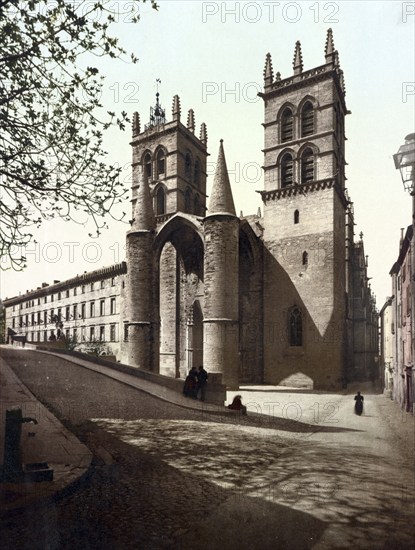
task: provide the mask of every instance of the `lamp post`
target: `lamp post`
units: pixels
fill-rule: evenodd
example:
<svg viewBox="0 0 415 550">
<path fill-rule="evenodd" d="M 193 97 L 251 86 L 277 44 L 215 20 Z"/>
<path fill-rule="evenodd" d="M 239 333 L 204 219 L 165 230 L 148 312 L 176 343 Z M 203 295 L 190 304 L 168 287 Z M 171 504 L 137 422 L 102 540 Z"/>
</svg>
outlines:
<svg viewBox="0 0 415 550">
<path fill-rule="evenodd" d="M 400 170 L 402 180 L 405 190 L 409 192 L 412 197 L 412 236 L 410 248 L 411 254 L 411 320 L 411 333 L 412 371 L 411 375 L 412 389 L 412 400 L 413 398 L 414 368 L 415 356 L 415 133 L 405 136 L 405 144 L 401 145 L 397 153 L 393 155 L 395 168 Z M 410 405 L 409 398 L 406 402 L 407 410 Z M 408 387 L 405 391 L 410 391 Z"/>
</svg>

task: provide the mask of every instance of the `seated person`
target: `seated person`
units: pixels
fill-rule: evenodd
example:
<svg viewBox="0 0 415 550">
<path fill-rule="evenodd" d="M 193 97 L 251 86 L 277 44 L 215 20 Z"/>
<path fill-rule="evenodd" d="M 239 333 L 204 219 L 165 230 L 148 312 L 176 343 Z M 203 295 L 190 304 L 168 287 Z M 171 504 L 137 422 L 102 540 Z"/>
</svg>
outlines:
<svg viewBox="0 0 415 550">
<path fill-rule="evenodd" d="M 242 403 L 242 399 L 241 395 L 236 395 L 233 399 L 232 403 L 228 406 L 229 409 L 242 411 L 241 412 L 243 416 L 247 414 L 247 408 Z"/>
</svg>

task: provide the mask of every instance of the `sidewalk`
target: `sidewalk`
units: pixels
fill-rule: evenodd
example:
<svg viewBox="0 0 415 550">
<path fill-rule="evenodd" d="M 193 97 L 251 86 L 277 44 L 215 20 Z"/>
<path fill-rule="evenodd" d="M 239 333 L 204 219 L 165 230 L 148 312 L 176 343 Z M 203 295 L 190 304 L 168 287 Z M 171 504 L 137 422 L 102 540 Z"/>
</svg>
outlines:
<svg viewBox="0 0 415 550">
<path fill-rule="evenodd" d="M 23 464 L 38 462 L 46 462 L 54 471 L 53 482 L 21 483 L 0 483 L 0 513 L 5 513 L 32 505 L 41 501 L 50 499 L 81 478 L 87 471 L 91 463 L 92 455 L 88 448 L 79 441 L 71 432 L 67 430 L 49 410 L 41 404 L 25 385 L 20 381 L 4 360 L 0 356 L 0 466 L 3 462 L 6 411 L 15 408 L 20 408 L 24 417 L 31 417 L 37 420 L 38 424 L 22 424 L 21 448 Z M 225 407 L 187 398 L 173 390 L 83 359 L 57 353 L 42 351 L 35 351 L 44 355 L 51 355 L 94 371 L 136 388 L 165 401 L 186 408 L 208 412 L 229 415 L 239 414 L 239 412 L 230 410 Z M 34 346 L 26 346 L 27 350 L 34 351 Z"/>
<path fill-rule="evenodd" d="M 22 424 L 21 448 L 23 464 L 38 462 L 46 462 L 54 471 L 53 481 L 46 481 L 34 483 L 0 483 L 0 513 L 5 513 L 50 499 L 83 476 L 89 468 L 92 458 L 90 451 L 49 412 L 20 381 L 2 358 L 0 358 L 0 394 L 1 398 L 0 419 L 0 464 L 3 464 L 6 410 L 21 408 L 24 417 L 31 417 L 37 420 L 38 424 Z"/>
</svg>

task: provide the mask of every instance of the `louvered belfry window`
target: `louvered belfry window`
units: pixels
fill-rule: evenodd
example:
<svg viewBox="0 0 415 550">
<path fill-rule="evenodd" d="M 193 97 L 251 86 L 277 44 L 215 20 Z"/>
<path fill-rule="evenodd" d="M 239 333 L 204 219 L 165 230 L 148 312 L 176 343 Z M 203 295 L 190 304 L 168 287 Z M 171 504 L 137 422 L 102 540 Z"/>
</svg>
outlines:
<svg viewBox="0 0 415 550">
<path fill-rule="evenodd" d="M 306 183 L 314 181 L 314 155 L 312 149 L 306 149 L 303 153 L 301 159 L 301 182 Z"/>
<path fill-rule="evenodd" d="M 311 103 L 307 101 L 302 109 L 301 116 L 301 133 L 302 137 L 308 136 L 314 134 L 314 112 L 313 107 Z"/>
<path fill-rule="evenodd" d="M 282 113 L 281 122 L 281 142 L 285 142 L 293 140 L 294 136 L 293 129 L 293 114 L 290 108 L 287 107 Z"/>
<path fill-rule="evenodd" d="M 165 155 L 163 150 L 159 150 L 157 154 L 157 169 L 158 175 L 160 178 L 160 176 L 165 174 Z"/>
<path fill-rule="evenodd" d="M 152 162 L 151 155 L 149 154 L 147 154 L 144 159 L 145 175 L 149 178 L 151 178 L 152 174 Z"/>
<path fill-rule="evenodd" d="M 281 163 L 281 188 L 285 188 L 285 187 L 293 185 L 293 159 L 291 153 L 286 153 L 283 157 Z"/>
</svg>

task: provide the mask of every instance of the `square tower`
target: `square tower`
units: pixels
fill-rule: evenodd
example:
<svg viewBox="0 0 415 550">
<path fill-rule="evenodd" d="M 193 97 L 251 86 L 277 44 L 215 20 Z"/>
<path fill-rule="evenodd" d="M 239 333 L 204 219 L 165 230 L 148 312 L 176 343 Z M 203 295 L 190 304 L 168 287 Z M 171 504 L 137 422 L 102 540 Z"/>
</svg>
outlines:
<svg viewBox="0 0 415 550">
<path fill-rule="evenodd" d="M 141 132 L 140 118 L 138 113 L 134 113 L 133 126 L 133 139 L 131 143 L 133 150 L 133 176 L 132 191 L 133 213 L 136 200 L 136 194 L 140 179 L 139 175 L 142 167 L 147 176 L 153 201 L 153 206 L 157 221 L 161 222 L 178 211 L 204 217 L 206 210 L 206 186 L 207 136 L 206 125 L 201 123 L 199 139 L 195 134 L 195 123 L 193 110 L 189 109 L 186 127 L 181 121 L 180 98 L 176 95 L 173 99 L 172 118 L 171 122 L 166 121 L 165 112 L 159 102 L 159 93 L 156 93 L 156 105 L 150 108 L 150 119 Z"/>
<path fill-rule="evenodd" d="M 346 333 L 346 254 L 345 219 L 348 202 L 345 195 L 344 117 L 347 113 L 343 78 L 331 31 L 329 29 L 325 49 L 325 64 L 304 72 L 300 42 L 296 42 L 293 65 L 294 75 L 283 80 L 278 72 L 274 80 L 271 56 L 267 55 L 264 73 L 264 92 L 259 94 L 263 98 L 265 108 L 264 189 L 261 193 L 264 206 L 264 243 L 265 247 L 264 280 L 264 346 L 265 382 L 295 384 L 301 376 L 318 388 L 336 388 L 344 382 L 347 342 Z"/>
</svg>

